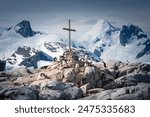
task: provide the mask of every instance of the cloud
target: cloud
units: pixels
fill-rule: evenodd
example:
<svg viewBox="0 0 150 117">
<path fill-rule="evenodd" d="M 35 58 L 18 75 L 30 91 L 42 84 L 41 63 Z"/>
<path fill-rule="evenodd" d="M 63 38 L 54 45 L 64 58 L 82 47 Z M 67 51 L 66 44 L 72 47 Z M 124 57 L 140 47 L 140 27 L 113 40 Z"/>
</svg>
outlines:
<svg viewBox="0 0 150 117">
<path fill-rule="evenodd" d="M 88 20 L 82 23 L 85 25 L 90 25 L 88 24 L 93 25 L 97 23 L 97 20 Z"/>
</svg>

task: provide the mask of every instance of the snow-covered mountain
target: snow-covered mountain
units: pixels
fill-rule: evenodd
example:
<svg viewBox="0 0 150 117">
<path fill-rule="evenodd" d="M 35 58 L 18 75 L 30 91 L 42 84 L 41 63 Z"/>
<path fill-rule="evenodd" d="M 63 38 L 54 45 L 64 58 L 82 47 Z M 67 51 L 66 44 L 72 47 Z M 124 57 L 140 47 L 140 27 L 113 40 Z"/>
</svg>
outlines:
<svg viewBox="0 0 150 117">
<path fill-rule="evenodd" d="M 85 41 L 82 42 L 85 47 L 87 47 L 87 49 L 95 54 L 104 60 L 112 60 L 130 61 L 134 62 L 135 61 L 140 61 L 149 62 L 150 60 L 150 39 L 148 39 L 147 35 L 143 32 L 141 28 L 133 24 L 123 25 L 121 29 L 116 27 L 112 26 L 110 22 L 106 20 L 99 20 L 93 28 L 80 38 Z"/>
<path fill-rule="evenodd" d="M 1 27 L 0 28 L 0 37 L 2 34 L 6 29 L 7 28 Z"/>
<path fill-rule="evenodd" d="M 48 48 L 48 44 L 50 47 L 50 45 L 58 49 L 60 48 L 59 53 L 61 49 L 59 46 L 62 45 L 66 46 L 65 45 L 66 41 L 59 36 L 55 35 L 48 35 L 39 31 L 33 31 L 30 25 L 30 22 L 28 21 L 23 21 L 14 26 L 12 26 L 8 28 L 4 31 L 3 32 L 0 37 L 0 55 L 3 55 L 3 52 L 6 58 L 10 57 L 18 48 L 20 45 L 20 47 L 27 46 L 35 49 L 40 51 L 44 51 L 46 54 L 51 55 L 52 55 L 53 57 L 58 56 L 60 55 L 58 54 L 51 49 L 53 48 Z M 3 57 L 1 56 L 0 56 L 1 59 Z M 50 42 L 52 43 L 49 43 Z M 57 44 L 58 43 L 60 44 Z M 59 47 L 56 47 L 57 46 Z M 64 50 L 64 47 L 63 48 Z"/>
<path fill-rule="evenodd" d="M 65 49 L 67 48 L 65 39 L 61 39 L 61 37 L 56 35 L 48 35 L 42 32 L 38 31 L 33 31 L 33 29 L 32 29 L 29 21 L 23 21 L 15 25 L 10 27 L 3 31 L 0 36 L 0 58 L 4 58 L 3 57 L 4 54 L 5 58 L 8 58 L 8 62 L 9 66 L 19 66 L 17 65 L 32 66 L 37 67 L 37 61 L 43 60 L 44 57 L 44 62 L 45 61 L 50 61 L 54 58 L 52 57 L 57 57 L 62 54 Z M 32 57 L 35 61 L 35 57 L 38 57 L 35 63 L 32 60 L 33 64 L 32 65 L 28 65 L 28 64 Z M 44 56 L 50 56 L 47 58 Z"/>
<path fill-rule="evenodd" d="M 37 64 L 41 61 L 53 61 L 53 58 L 42 51 L 40 51 L 30 47 L 25 46 L 23 47 L 18 47 L 18 49 L 10 56 L 12 57 L 7 58 L 7 63 L 9 67 L 13 66 L 14 68 L 14 66 L 19 67 L 17 66 L 32 67 L 37 68 L 39 64 Z"/>
<path fill-rule="evenodd" d="M 93 28 L 85 34 L 81 36 L 81 42 L 72 41 L 72 48 L 75 49 L 80 57 L 84 57 L 86 55 L 91 59 L 95 61 L 100 61 L 101 59 L 106 60 L 111 60 L 128 61 L 132 62 L 137 61 L 150 62 L 150 40 L 140 27 L 136 26 L 132 24 L 124 25 L 120 28 L 113 26 L 109 21 L 105 20 L 99 20 Z M 13 66 L 38 67 L 39 65 L 44 63 L 47 64 L 55 57 L 59 58 L 68 47 L 68 39 L 63 38 L 62 36 L 45 34 L 39 31 L 34 31 L 31 26 L 29 21 L 23 21 L 15 25 L 10 27 L 2 31 L 0 38 L 0 59 L 3 55 L 7 58 L 9 66 Z"/>
<path fill-rule="evenodd" d="M 22 66 L 29 67 L 33 66 L 34 67 L 38 67 L 39 61 L 44 61 L 39 64 L 41 64 L 45 63 L 49 64 L 49 61 L 53 60 L 54 56 L 55 57 L 59 58 L 60 54 L 61 56 L 65 50 L 68 49 L 68 39 L 65 39 L 60 36 L 56 35 L 50 35 L 43 33 L 39 31 L 33 31 L 33 29 L 32 29 L 29 21 L 22 21 L 16 25 L 8 28 L 4 31 L 0 37 L 0 58 L 4 57 L 2 56 L 4 55 L 8 62 L 8 66 Z M 72 44 L 73 48 L 77 50 L 80 55 L 84 55 L 85 53 L 94 60 L 99 60 L 99 58 L 95 58 L 95 57 L 92 52 L 87 52 L 85 48 L 79 43 L 75 41 L 73 41 Z M 49 57 L 44 57 L 47 56 Z"/>
</svg>

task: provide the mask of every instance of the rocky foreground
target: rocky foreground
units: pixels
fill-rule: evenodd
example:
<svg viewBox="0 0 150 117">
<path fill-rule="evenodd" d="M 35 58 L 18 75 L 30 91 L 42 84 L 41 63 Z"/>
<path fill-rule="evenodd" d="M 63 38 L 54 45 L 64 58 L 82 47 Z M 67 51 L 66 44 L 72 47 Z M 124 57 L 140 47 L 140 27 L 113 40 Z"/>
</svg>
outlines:
<svg viewBox="0 0 150 117">
<path fill-rule="evenodd" d="M 92 63 L 85 59 L 78 58 L 74 53 L 69 54 L 65 53 L 63 57 L 59 61 L 55 61 L 52 65 L 47 66 L 40 69 L 34 69 L 20 68 L 4 72 L 0 72 L 0 99 L 7 100 L 66 100 L 72 100 L 76 99 L 89 100 L 117 100 L 115 99 L 123 100 L 150 99 L 150 65 L 141 63 L 125 63 L 118 61 L 111 61 L 95 63 Z M 65 62 L 63 61 L 65 57 Z"/>
</svg>

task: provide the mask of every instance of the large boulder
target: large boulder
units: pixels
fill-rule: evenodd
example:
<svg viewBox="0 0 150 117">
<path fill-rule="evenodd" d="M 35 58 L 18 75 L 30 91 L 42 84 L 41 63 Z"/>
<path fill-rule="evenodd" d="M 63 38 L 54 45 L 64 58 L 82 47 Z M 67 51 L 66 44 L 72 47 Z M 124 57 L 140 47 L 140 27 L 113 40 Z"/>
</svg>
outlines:
<svg viewBox="0 0 150 117">
<path fill-rule="evenodd" d="M 81 83 L 85 84 L 89 83 L 91 88 L 100 87 L 102 86 L 100 82 L 102 81 L 100 81 L 101 79 L 101 74 L 99 70 L 95 67 L 87 66 L 86 68 L 85 66 L 84 75 L 83 82 Z"/>
<path fill-rule="evenodd" d="M 73 86 L 75 87 L 70 87 L 64 90 L 64 92 L 68 98 L 69 99 L 78 99 L 82 97 L 83 97 L 83 92 L 80 88 Z"/>
<path fill-rule="evenodd" d="M 103 73 L 102 78 L 102 86 L 104 86 L 110 83 L 116 79 L 111 75 L 106 73 Z"/>
<path fill-rule="evenodd" d="M 20 67 L 12 70 L 8 70 L 2 73 L 6 73 L 5 74 L 10 76 L 13 77 L 19 77 L 28 76 L 32 74 L 34 74 L 29 70 L 31 69 L 22 68 L 24 67 Z"/>
<path fill-rule="evenodd" d="M 57 90 L 46 89 L 42 90 L 39 94 L 39 99 L 42 100 L 62 100 L 66 99 L 66 96 L 64 92 Z"/>
<path fill-rule="evenodd" d="M 49 71 L 43 71 L 42 74 L 44 77 L 54 80 L 62 80 L 63 78 L 63 70 L 57 69 L 53 69 Z"/>
<path fill-rule="evenodd" d="M 141 63 L 131 63 L 133 64 L 129 64 L 119 69 L 119 73 L 118 77 L 120 77 L 128 74 L 133 72 L 137 72 L 139 69 L 139 65 L 140 67 Z"/>
<path fill-rule="evenodd" d="M 38 91 L 36 89 L 29 87 L 22 86 L 24 87 L 5 88 L 0 91 L 0 99 L 11 100 L 9 99 L 14 100 L 37 100 L 38 98 Z"/>
<path fill-rule="evenodd" d="M 41 84 L 41 88 L 40 88 L 41 90 L 39 94 L 39 99 L 47 99 L 49 100 L 53 99 L 55 100 L 62 99 L 66 100 L 65 99 L 69 100 L 67 99 L 78 99 L 82 97 L 83 97 L 83 93 L 81 89 L 77 87 L 72 84 L 66 83 L 68 84 L 58 81 L 47 81 L 49 82 L 45 82 Z"/>
<path fill-rule="evenodd" d="M 150 84 L 145 83 L 141 83 L 135 86 L 126 87 L 113 89 L 107 90 L 105 90 L 99 93 L 83 98 L 81 99 L 86 100 L 111 100 L 109 99 L 113 100 L 117 99 L 122 100 L 138 100 L 136 99 L 140 100 L 147 99 L 145 100 L 150 99 Z"/>
<path fill-rule="evenodd" d="M 64 75 L 63 73 L 64 76 L 63 81 L 66 82 L 74 82 L 75 80 L 75 71 L 74 73 L 75 69 L 73 68 L 69 68 L 64 70 Z"/>
<path fill-rule="evenodd" d="M 147 73 L 142 72 L 138 73 L 131 73 L 127 75 L 121 77 L 115 80 L 108 84 L 103 87 L 105 89 L 112 89 L 117 88 L 130 86 L 137 85 L 137 84 L 142 82 L 146 83 L 150 83 L 150 73 Z"/>
</svg>

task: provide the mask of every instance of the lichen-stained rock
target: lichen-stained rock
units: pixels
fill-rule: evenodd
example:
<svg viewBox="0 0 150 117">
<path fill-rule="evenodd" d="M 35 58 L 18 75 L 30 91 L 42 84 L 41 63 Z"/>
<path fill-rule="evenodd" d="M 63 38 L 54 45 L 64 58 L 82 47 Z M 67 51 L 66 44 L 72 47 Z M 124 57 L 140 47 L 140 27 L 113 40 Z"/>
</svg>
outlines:
<svg viewBox="0 0 150 117">
<path fill-rule="evenodd" d="M 148 83 L 139 83 L 138 85 L 134 86 L 132 86 L 120 88 L 105 90 L 99 93 L 95 94 L 92 95 L 84 98 L 82 98 L 80 99 L 87 100 L 111 100 L 109 99 L 114 100 L 138 100 L 136 99 L 141 100 L 149 100 L 150 98 L 150 84 Z"/>
<path fill-rule="evenodd" d="M 44 74 L 48 77 L 53 80 L 62 80 L 63 76 L 63 70 L 54 69 L 45 73 Z"/>
<path fill-rule="evenodd" d="M 22 86 L 24 87 L 5 88 L 0 91 L 0 99 L 11 100 L 9 99 L 14 100 L 37 100 L 38 98 L 38 91 L 36 89 L 29 87 Z"/>
<path fill-rule="evenodd" d="M 18 68 L 11 70 L 5 71 L 4 73 L 13 77 L 21 77 L 28 76 L 36 72 L 37 71 L 35 71 L 21 67 L 19 68 Z"/>
<path fill-rule="evenodd" d="M 88 66 L 86 67 L 85 68 L 83 82 L 83 84 L 85 84 L 89 83 L 91 88 L 94 88 L 96 84 L 95 81 L 95 68 L 93 67 Z"/>
<path fill-rule="evenodd" d="M 74 82 L 75 80 L 75 69 L 73 68 L 67 68 L 69 69 L 65 69 L 63 74 L 64 78 L 63 76 L 63 82 Z"/>
<path fill-rule="evenodd" d="M 84 76 L 84 73 L 82 72 L 79 73 L 74 75 L 77 75 L 75 76 L 75 80 L 74 83 L 79 86 L 82 85 L 82 80 Z"/>
<path fill-rule="evenodd" d="M 96 86 L 97 80 L 100 80 L 101 79 L 101 75 L 99 71 L 94 67 L 87 66 L 86 68 L 85 66 L 84 76 L 83 80 L 83 84 L 85 84 L 89 83 L 91 88 L 95 88 Z"/>
<path fill-rule="evenodd" d="M 36 77 L 32 77 L 28 76 L 26 77 L 20 77 L 12 83 L 16 84 L 14 85 L 23 85 L 21 84 L 29 85 L 33 82 L 37 80 L 37 78 Z"/>
<path fill-rule="evenodd" d="M 86 84 L 80 87 L 82 89 L 84 97 L 85 96 L 86 96 L 89 89 L 91 88 L 89 83 Z"/>
<path fill-rule="evenodd" d="M 46 69 L 53 70 L 54 69 L 58 69 L 60 65 L 59 62 L 53 62 L 53 63 L 49 65 Z"/>
<path fill-rule="evenodd" d="M 29 87 L 34 86 L 40 86 L 41 88 L 41 84 L 46 83 L 51 80 L 49 79 L 45 79 L 41 80 L 38 80 L 34 81 L 31 83 L 30 83 Z"/>
</svg>

